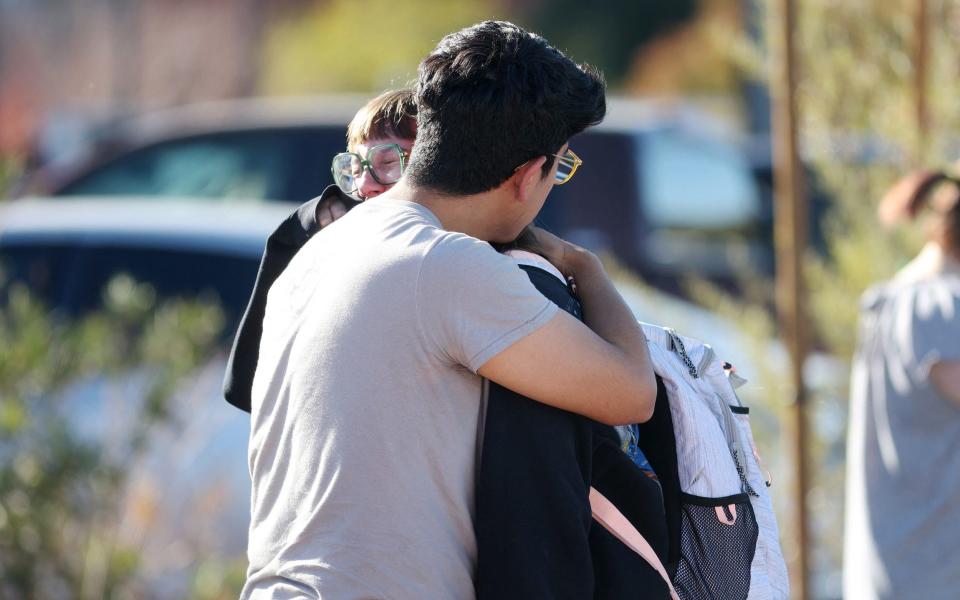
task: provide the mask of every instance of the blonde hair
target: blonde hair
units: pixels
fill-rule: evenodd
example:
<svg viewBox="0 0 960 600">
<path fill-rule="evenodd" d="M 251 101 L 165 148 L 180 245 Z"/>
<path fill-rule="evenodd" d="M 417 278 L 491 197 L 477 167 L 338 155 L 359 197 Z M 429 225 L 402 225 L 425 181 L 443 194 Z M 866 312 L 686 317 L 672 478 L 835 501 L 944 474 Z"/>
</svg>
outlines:
<svg viewBox="0 0 960 600">
<path fill-rule="evenodd" d="M 417 125 L 416 120 L 417 108 L 412 89 L 401 89 L 388 91 L 372 99 L 358 111 L 348 126 L 347 135 L 347 149 L 352 152 L 358 145 L 367 143 L 371 139 L 390 137 L 413 140 L 416 135 Z"/>
</svg>

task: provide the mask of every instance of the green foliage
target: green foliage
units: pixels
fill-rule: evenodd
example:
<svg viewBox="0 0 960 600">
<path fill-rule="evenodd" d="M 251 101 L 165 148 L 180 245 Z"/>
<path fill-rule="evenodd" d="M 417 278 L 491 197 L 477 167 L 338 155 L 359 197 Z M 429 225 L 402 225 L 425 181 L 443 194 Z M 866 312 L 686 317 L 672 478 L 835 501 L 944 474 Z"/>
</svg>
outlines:
<svg viewBox="0 0 960 600">
<path fill-rule="evenodd" d="M 821 256 L 812 251 L 803 259 L 809 294 L 808 312 L 816 349 L 833 357 L 833 369 L 822 361 L 809 363 L 805 372 L 811 395 L 809 408 L 811 473 L 808 507 L 812 514 L 814 595 L 837 595 L 842 551 L 845 432 L 849 362 L 854 350 L 859 298 L 868 285 L 888 278 L 920 248 L 921 231 L 884 231 L 877 222 L 876 207 L 886 190 L 918 160 L 932 166 L 945 166 L 956 158 L 948 151 L 956 147 L 960 108 L 957 104 L 955 42 L 960 16 L 960 6 L 946 1 L 930 1 L 930 84 L 927 90 L 933 125 L 925 141 L 916 122 L 913 1 L 899 0 L 888 2 L 837 2 L 830 0 L 809 0 L 798 4 L 797 52 L 799 61 L 798 100 L 803 159 L 812 166 L 834 202 L 822 224 L 827 252 Z M 742 323 L 763 318 L 754 308 L 769 301 L 773 281 L 753 286 L 768 289 L 766 294 L 748 294 L 746 298 L 731 298 L 700 284 L 694 287 L 700 299 Z M 771 381 L 786 380 L 785 366 L 760 353 L 755 368 Z M 793 391 L 781 385 L 768 403 L 783 417 Z M 749 51 L 745 44 L 737 44 L 735 58 L 748 72 L 763 51 Z M 786 553 L 793 553 L 789 521 L 784 521 Z M 781 484 L 778 500 L 782 503 L 789 489 Z M 763 1 L 766 11 L 775 9 L 772 0 Z M 796 508 L 782 505 L 784 518 Z"/>
<path fill-rule="evenodd" d="M 511 20 L 543 35 L 553 44 L 580 61 L 588 62 L 602 69 L 612 84 L 617 84 L 629 70 L 638 49 L 646 42 L 695 16 L 697 3 L 691 0 L 669 2 L 626 0 L 606 3 L 603 8 L 573 0 L 554 0 L 530 5 L 486 0 L 459 0 L 455 2 L 434 2 L 430 0 L 410 0 L 400 3 L 383 0 L 331 0 L 318 3 L 271 26 L 265 43 L 262 92 L 270 94 L 346 91 L 374 92 L 405 85 L 415 78 L 417 65 L 444 35 L 482 20 L 493 19 Z"/>
<path fill-rule="evenodd" d="M 213 558 L 202 562 L 196 571 L 191 597 L 195 600 L 232 600 L 237 597 L 245 582 L 247 562 L 244 558 L 227 561 Z"/>
<path fill-rule="evenodd" d="M 0 201 L 3 201 L 9 189 L 22 170 L 22 166 L 19 161 L 15 160 L 13 157 L 0 155 Z"/>
<path fill-rule="evenodd" d="M 699 3 L 694 0 L 674 0 L 670 2 L 655 0 L 618 0 L 605 2 L 602 6 L 577 0 L 555 0 L 540 3 L 530 16 L 532 29 L 542 34 L 556 46 L 580 61 L 588 62 L 601 68 L 611 84 L 618 84 L 630 68 L 638 50 L 646 43 L 695 17 Z"/>
<path fill-rule="evenodd" d="M 848 365 L 854 350 L 859 297 L 869 285 L 888 278 L 919 250 L 923 235 L 918 228 L 888 231 L 878 225 L 876 205 L 892 183 L 918 161 L 942 167 L 955 158 L 946 151 L 954 143 L 960 116 L 953 100 L 958 86 L 953 81 L 953 41 L 960 8 L 948 2 L 930 2 L 930 81 L 928 99 L 935 122 L 925 141 L 921 136 L 916 117 L 913 11 L 917 3 L 907 0 L 879 3 L 840 3 L 818 0 L 800 4 L 798 46 L 801 69 L 798 93 L 805 157 L 814 167 L 834 201 L 823 227 L 828 253 L 823 257 L 810 252 L 804 260 L 809 292 L 809 314 L 818 346 Z M 828 495 L 833 523 L 821 523 L 822 540 L 839 564 L 842 485 Z M 831 389 L 820 390 L 814 402 L 845 417 L 847 390 L 846 381 Z M 821 452 L 824 456 L 842 454 L 843 439 L 820 438 L 817 443 L 834 447 L 834 451 Z M 831 465 L 819 464 L 820 474 L 842 470 L 842 460 Z"/>
<path fill-rule="evenodd" d="M 376 91 L 405 85 L 415 77 L 418 63 L 445 34 L 485 19 L 497 17 L 482 0 L 462 0 L 455 2 L 434 2 L 430 0 L 411 0 L 401 3 L 388 0 L 332 0 L 316 4 L 304 14 L 299 14 L 272 27 L 265 42 L 263 91 L 268 94 L 343 91 Z"/>
<path fill-rule="evenodd" d="M 104 293 L 104 309 L 74 322 L 48 312 L 23 286 L 12 285 L 0 300 L 0 598 L 59 597 L 104 598 L 132 594 L 140 566 L 137 549 L 125 546 L 116 533 L 127 472 L 143 450 L 150 431 L 169 422 L 168 403 L 178 384 L 213 352 L 224 320 L 217 304 L 179 301 L 158 305 L 152 288 L 120 276 L 109 283 Z M 99 440 L 87 439 L 75 431 L 67 405 L 71 386 L 130 373 L 138 373 L 138 397 L 127 398 L 139 413 L 116 449 Z"/>
<path fill-rule="evenodd" d="M 837 201 L 825 227 L 830 259 L 808 258 L 812 316 L 821 339 L 832 352 L 847 359 L 852 354 L 857 299 L 868 284 L 890 277 L 919 247 L 921 235 L 918 231 L 885 232 L 878 225 L 875 210 L 882 193 L 917 160 L 941 167 L 955 159 L 947 151 L 955 143 L 960 114 L 956 106 L 954 43 L 960 8 L 949 2 L 930 2 L 930 81 L 928 98 L 935 124 L 924 141 L 916 121 L 913 51 L 915 42 L 912 15 L 916 2 L 900 1 L 879 3 L 807 2 L 801 12 L 800 45 L 804 71 L 798 88 L 803 137 L 810 150 L 810 158 Z"/>
</svg>

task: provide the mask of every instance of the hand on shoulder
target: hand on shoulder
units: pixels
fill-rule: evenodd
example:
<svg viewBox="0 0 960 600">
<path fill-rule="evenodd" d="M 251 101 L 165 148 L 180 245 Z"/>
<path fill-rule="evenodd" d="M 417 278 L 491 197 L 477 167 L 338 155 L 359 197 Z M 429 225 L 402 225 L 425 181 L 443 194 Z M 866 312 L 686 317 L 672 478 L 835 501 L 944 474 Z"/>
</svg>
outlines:
<svg viewBox="0 0 960 600">
<path fill-rule="evenodd" d="M 546 259 L 559 269 L 564 276 L 576 278 L 578 270 L 599 266 L 599 259 L 591 252 L 577 245 L 571 243 L 539 227 L 531 226 L 531 230 L 535 236 L 538 244 Z"/>
<path fill-rule="evenodd" d="M 316 211 L 317 221 L 321 228 L 325 227 L 329 225 L 346 214 L 348 209 L 346 205 L 341 198 L 336 195 L 331 195 L 318 203 Z"/>
</svg>

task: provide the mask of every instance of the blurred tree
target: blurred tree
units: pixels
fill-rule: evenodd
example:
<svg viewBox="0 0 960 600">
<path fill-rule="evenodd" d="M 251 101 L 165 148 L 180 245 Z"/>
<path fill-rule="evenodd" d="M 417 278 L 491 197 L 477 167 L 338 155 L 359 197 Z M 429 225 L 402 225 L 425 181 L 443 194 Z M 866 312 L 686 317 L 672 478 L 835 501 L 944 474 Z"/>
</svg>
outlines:
<svg viewBox="0 0 960 600">
<path fill-rule="evenodd" d="M 406 84 L 415 77 L 417 64 L 445 34 L 485 19 L 511 20 L 542 34 L 553 44 L 579 60 L 591 63 L 603 70 L 611 84 L 616 86 L 625 78 L 639 51 L 644 44 L 690 20 L 697 14 L 698 0 L 681 0 L 670 2 L 620 0 L 602 3 L 567 0 L 544 0 L 529 3 L 512 0 L 463 0 L 447 3 L 413 0 L 400 4 L 386 0 L 331 0 L 315 4 L 304 11 L 295 11 L 272 25 L 267 35 L 263 63 L 263 92 L 270 94 L 341 91 L 374 91 Z"/>
<path fill-rule="evenodd" d="M 7 191 L 12 185 L 21 172 L 20 162 L 11 157 L 0 154 L 0 201 L 5 199 Z"/>
<path fill-rule="evenodd" d="M 217 342 L 224 319 L 217 304 L 175 301 L 158 306 L 152 288 L 119 276 L 104 290 L 104 310 L 72 323 L 47 312 L 21 285 L 9 285 L 0 301 L 0 598 L 103 598 L 138 595 L 136 577 L 142 568 L 135 548 L 125 546 L 118 534 L 126 474 L 147 446 L 152 431 L 170 422 L 169 401 L 181 380 L 208 359 Z M 139 394 L 125 399 L 136 415 L 117 446 L 80 434 L 65 403 L 70 387 L 80 382 L 132 373 L 137 374 Z"/>
<path fill-rule="evenodd" d="M 616 87 L 623 81 L 642 47 L 653 40 L 693 20 L 697 13 L 700 2 L 696 0 L 674 0 L 670 2 L 655 0 L 620 0 L 601 2 L 577 0 L 553 0 L 537 3 L 530 15 L 531 28 L 543 34 L 554 45 L 577 59 L 589 62 L 601 68 L 612 86 Z"/>
<path fill-rule="evenodd" d="M 929 103 L 924 112 L 917 109 L 915 1 L 865 2 L 837 2 L 830 0 L 808 0 L 798 3 L 798 53 L 800 68 L 798 99 L 803 156 L 834 201 L 822 224 L 826 253 L 810 252 L 805 258 L 810 317 L 818 347 L 843 364 L 840 384 L 822 376 L 828 368 L 822 361 L 812 360 L 805 369 L 813 392 L 810 404 L 812 485 L 807 500 L 812 519 L 812 597 L 839 597 L 842 548 L 845 436 L 848 367 L 854 348 L 859 297 L 869 284 L 888 278 L 920 248 L 920 236 L 917 230 L 887 232 L 881 229 L 876 218 L 876 205 L 888 187 L 922 155 L 929 166 L 947 166 L 959 157 L 960 106 L 955 101 L 958 91 L 955 41 L 960 33 L 960 5 L 946 0 L 929 1 L 929 85 L 922 96 Z M 773 282 L 758 280 L 755 274 L 746 274 L 748 298 L 733 298 L 699 284 L 694 286 L 700 299 L 741 322 L 763 320 L 767 323 L 759 330 L 776 331 L 767 312 L 755 308 L 770 303 Z M 769 393 L 766 405 L 777 412 L 793 394 L 781 385 L 784 363 L 770 361 L 756 366 Z M 744 73 L 764 77 L 765 51 L 745 39 L 731 48 Z M 773 0 L 757 0 L 761 13 L 771 11 Z M 929 120 L 929 132 L 923 136 L 917 113 Z"/>
<path fill-rule="evenodd" d="M 698 0 L 695 15 L 688 20 L 665 25 L 665 29 L 634 52 L 634 59 L 622 81 L 624 92 L 640 95 L 703 94 L 729 94 L 739 84 L 738 73 L 729 59 L 729 45 L 738 38 L 730 33 L 742 22 L 742 7 L 737 0 Z"/>
<path fill-rule="evenodd" d="M 430 0 L 411 0 L 401 3 L 389 0 L 330 0 L 288 17 L 272 25 L 265 42 L 262 91 L 269 94 L 343 91 L 374 91 L 405 85 L 415 77 L 418 63 L 445 34 L 486 18 L 498 18 L 489 3 L 482 0 L 463 0 L 456 2 L 434 2 Z"/>
</svg>

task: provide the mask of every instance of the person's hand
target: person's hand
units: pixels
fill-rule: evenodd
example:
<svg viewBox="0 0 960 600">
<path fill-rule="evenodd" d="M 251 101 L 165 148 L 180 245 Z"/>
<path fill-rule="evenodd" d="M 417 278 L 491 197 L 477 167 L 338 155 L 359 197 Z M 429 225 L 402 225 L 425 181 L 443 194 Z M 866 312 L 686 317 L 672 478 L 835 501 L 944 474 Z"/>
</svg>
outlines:
<svg viewBox="0 0 960 600">
<path fill-rule="evenodd" d="M 594 258 L 590 252 L 581 247 L 566 241 L 543 229 L 535 226 L 530 226 L 530 230 L 534 235 L 546 259 L 554 265 L 567 278 L 575 277 L 578 266 L 585 260 Z"/>
<path fill-rule="evenodd" d="M 346 214 L 347 209 L 343 202 L 335 196 L 331 196 L 319 203 L 316 210 L 317 216 L 317 221 L 322 229 Z"/>
</svg>

